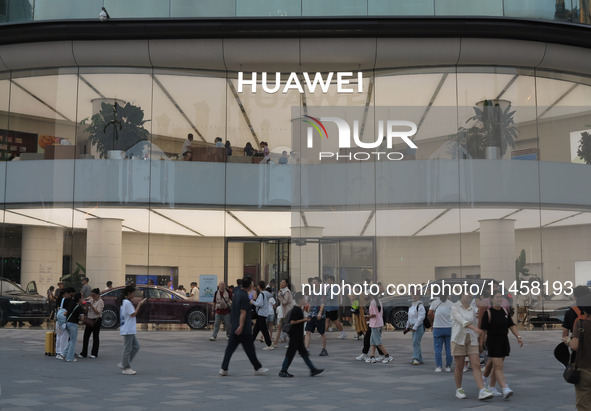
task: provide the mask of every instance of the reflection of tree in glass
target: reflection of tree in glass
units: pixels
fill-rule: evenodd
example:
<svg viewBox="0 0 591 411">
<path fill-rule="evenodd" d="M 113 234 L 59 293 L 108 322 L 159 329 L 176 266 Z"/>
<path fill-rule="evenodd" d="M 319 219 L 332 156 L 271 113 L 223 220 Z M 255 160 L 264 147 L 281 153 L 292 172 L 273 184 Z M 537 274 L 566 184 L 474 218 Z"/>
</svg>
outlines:
<svg viewBox="0 0 591 411">
<path fill-rule="evenodd" d="M 591 164 L 591 134 L 588 132 L 582 132 L 581 135 L 580 144 L 577 151 L 577 155 L 584 160 L 586 164 Z"/>
<path fill-rule="evenodd" d="M 91 144 L 95 145 L 101 158 L 107 158 L 108 151 L 113 150 L 126 150 L 138 142 L 144 140 L 148 140 L 150 135 L 149 131 L 144 128 L 144 124 L 151 120 L 144 120 L 144 112 L 140 107 L 127 103 L 123 107 L 117 103 L 111 104 L 102 102 L 100 111 L 92 116 L 88 125 L 84 130 L 89 135 L 88 139 Z M 88 118 L 81 121 L 81 125 L 87 125 Z"/>
</svg>

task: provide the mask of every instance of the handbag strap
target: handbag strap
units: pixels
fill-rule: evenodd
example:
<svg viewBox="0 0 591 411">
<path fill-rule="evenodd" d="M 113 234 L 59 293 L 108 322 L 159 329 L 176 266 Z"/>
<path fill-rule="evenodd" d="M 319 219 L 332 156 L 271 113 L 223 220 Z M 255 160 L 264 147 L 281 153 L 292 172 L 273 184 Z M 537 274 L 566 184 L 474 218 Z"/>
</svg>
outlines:
<svg viewBox="0 0 591 411">
<path fill-rule="evenodd" d="M 575 357 L 575 369 L 579 369 L 579 363 L 580 353 L 583 348 L 584 332 L 584 323 L 582 323 L 581 319 L 577 319 L 575 323 L 575 326 L 579 325 L 579 342 L 577 351 Z"/>
</svg>

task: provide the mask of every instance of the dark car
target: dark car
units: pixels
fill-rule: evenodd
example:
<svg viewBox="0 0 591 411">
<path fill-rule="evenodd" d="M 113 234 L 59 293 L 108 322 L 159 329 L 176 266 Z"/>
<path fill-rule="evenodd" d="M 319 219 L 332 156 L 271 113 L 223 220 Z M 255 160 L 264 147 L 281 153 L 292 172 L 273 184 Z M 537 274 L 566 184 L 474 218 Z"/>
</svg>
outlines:
<svg viewBox="0 0 591 411">
<path fill-rule="evenodd" d="M 427 312 L 432 300 L 432 291 L 436 299 L 443 284 L 449 285 L 454 288 L 452 293 L 448 293 L 451 301 L 455 302 L 459 300 L 461 293 L 459 291 L 465 287 L 475 296 L 481 293 L 476 291 L 482 290 L 483 287 L 490 292 L 492 279 L 453 278 L 437 280 L 430 282 L 423 287 L 423 294 L 420 299 L 423 303 Z M 395 329 L 405 329 L 408 318 L 408 310 L 412 303 L 411 295 L 393 295 L 391 296 L 386 296 L 380 299 L 384 308 L 384 323 L 389 323 L 393 325 Z M 505 298 L 512 304 L 512 296 L 504 295 Z"/>
<path fill-rule="evenodd" d="M 10 321 L 27 321 L 33 326 L 40 326 L 44 321 L 50 317 L 50 306 L 47 298 L 38 294 L 35 282 L 33 281 L 28 284 L 25 290 L 15 283 L 5 278 L 0 278 L 0 327 L 2 327 Z"/>
<path fill-rule="evenodd" d="M 135 307 L 142 299 L 147 298 L 146 302 L 136 317 L 138 323 L 185 323 L 193 329 L 202 329 L 214 320 L 213 304 L 196 301 L 176 292 L 160 286 L 137 286 L 132 302 Z M 102 328 L 116 328 L 119 322 L 119 311 L 124 287 L 118 287 L 105 292 L 101 296 L 104 302 L 104 308 L 102 318 Z"/>
</svg>

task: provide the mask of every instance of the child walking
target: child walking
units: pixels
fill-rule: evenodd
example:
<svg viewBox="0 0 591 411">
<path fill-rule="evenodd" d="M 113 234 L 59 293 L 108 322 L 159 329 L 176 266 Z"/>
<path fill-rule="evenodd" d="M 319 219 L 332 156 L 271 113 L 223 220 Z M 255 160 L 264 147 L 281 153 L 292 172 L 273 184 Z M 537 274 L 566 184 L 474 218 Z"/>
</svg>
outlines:
<svg viewBox="0 0 591 411">
<path fill-rule="evenodd" d="M 285 320 L 290 326 L 288 332 L 289 338 L 289 342 L 285 358 L 283 362 L 279 377 L 292 377 L 294 376 L 287 371 L 297 351 L 298 352 L 310 370 L 310 376 L 314 376 L 323 372 L 325 370 L 316 368 L 309 358 L 308 352 L 305 347 L 304 342 L 304 323 L 309 322 L 310 318 L 304 316 L 302 308 L 305 304 L 305 297 L 302 293 L 298 293 L 295 298 L 296 304 L 290 312 L 285 314 Z"/>
</svg>

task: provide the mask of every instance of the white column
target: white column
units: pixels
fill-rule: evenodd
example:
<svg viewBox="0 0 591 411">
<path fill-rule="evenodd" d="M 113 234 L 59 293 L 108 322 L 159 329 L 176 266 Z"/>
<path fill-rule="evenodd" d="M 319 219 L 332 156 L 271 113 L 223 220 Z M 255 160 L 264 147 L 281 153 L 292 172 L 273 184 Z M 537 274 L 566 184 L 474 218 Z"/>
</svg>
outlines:
<svg viewBox="0 0 591 411">
<path fill-rule="evenodd" d="M 122 262 L 122 220 L 109 218 L 88 218 L 87 243 L 86 274 L 89 279 L 89 284 L 93 287 L 103 288 L 107 281 L 111 280 L 115 284 L 124 284 L 124 273 L 121 272 Z"/>
<path fill-rule="evenodd" d="M 25 287 L 29 281 L 35 281 L 40 294 L 44 295 L 45 291 L 51 285 L 56 285 L 62 275 L 63 259 L 64 229 L 60 227 L 49 227 L 23 226 L 22 233 L 21 276 L 21 284 Z"/>
<path fill-rule="evenodd" d="M 309 277 L 321 277 L 319 270 L 319 240 L 322 236 L 323 232 L 323 227 L 309 226 L 297 226 L 291 228 L 292 237 L 290 261 L 291 263 L 291 280 L 295 291 L 302 292 L 302 284 L 306 284 Z"/>
<path fill-rule="evenodd" d="M 480 256 L 481 276 L 484 278 L 491 278 L 500 281 L 510 282 L 515 280 L 515 261 L 516 257 L 515 246 L 515 220 L 505 219 L 497 219 L 493 220 L 480 220 Z"/>
</svg>

